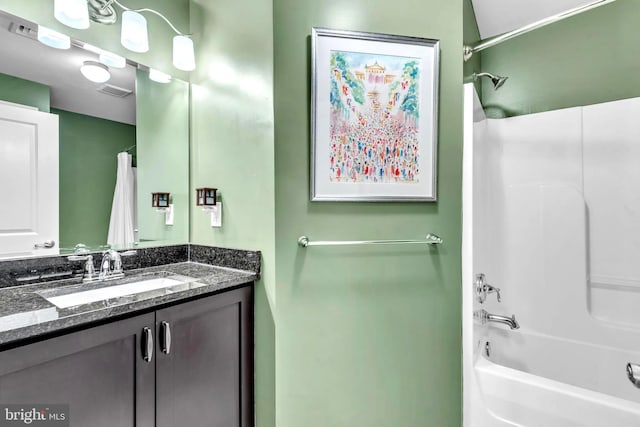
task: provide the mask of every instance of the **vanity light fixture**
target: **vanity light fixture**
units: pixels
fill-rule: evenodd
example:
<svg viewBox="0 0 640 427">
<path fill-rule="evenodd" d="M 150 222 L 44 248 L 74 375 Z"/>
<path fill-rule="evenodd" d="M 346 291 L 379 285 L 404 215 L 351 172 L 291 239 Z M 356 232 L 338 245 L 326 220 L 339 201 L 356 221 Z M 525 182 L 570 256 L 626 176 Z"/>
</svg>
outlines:
<svg viewBox="0 0 640 427">
<path fill-rule="evenodd" d="M 123 57 L 110 52 L 104 51 L 99 51 L 99 61 L 103 64 L 110 67 L 117 68 L 126 68 L 126 59 Z"/>
<path fill-rule="evenodd" d="M 107 66 L 99 62 L 93 61 L 84 61 L 83 65 L 81 66 L 80 70 L 84 77 L 93 82 L 99 83 L 103 83 L 109 80 L 111 75 Z"/>
<path fill-rule="evenodd" d="M 210 213 L 210 223 L 211 227 L 222 227 L 222 221 L 221 217 L 222 211 L 222 205 L 218 195 L 216 188 L 198 188 L 196 191 L 196 205 L 202 208 L 203 211 Z"/>
<path fill-rule="evenodd" d="M 158 193 L 152 193 L 152 207 L 156 208 L 157 212 L 164 212 L 165 216 L 165 225 L 173 225 L 174 221 L 174 205 L 170 201 L 170 193 L 156 192 Z"/>
<path fill-rule="evenodd" d="M 123 10 L 121 18 L 121 43 L 125 48 L 138 53 L 146 53 L 149 49 L 149 41 L 147 21 L 142 13 L 152 13 L 163 19 L 176 34 L 173 40 L 173 64 L 178 70 L 191 71 L 196 68 L 193 40 L 187 35 L 182 33 L 162 14 L 154 9 L 146 8 L 133 9 L 125 6 L 118 0 L 55 0 L 56 9 L 54 14 L 57 20 L 70 27 L 83 29 L 89 26 L 84 17 L 88 15 L 89 19 L 97 23 L 111 25 L 117 23 L 117 13 L 114 5 Z"/>
<path fill-rule="evenodd" d="M 147 25 L 147 21 L 145 17 L 139 13 L 131 10 L 125 10 L 122 15 L 121 44 L 126 48 L 134 52 L 141 53 L 146 53 L 149 49 L 149 45 Z"/>
<path fill-rule="evenodd" d="M 126 58 L 108 51 L 102 49 L 92 45 L 88 43 L 82 43 L 81 46 L 84 50 L 91 52 L 99 56 L 99 61 L 103 64 L 109 67 L 118 68 L 126 68 Z"/>
<path fill-rule="evenodd" d="M 178 35 L 173 38 L 173 63 L 176 68 L 185 71 L 191 71 L 196 68 L 193 42 L 188 36 Z"/>
<path fill-rule="evenodd" d="M 54 0 L 54 17 L 60 22 L 72 28 L 79 29 L 85 29 L 89 28 L 89 12 L 87 6 L 87 0 Z"/>
<path fill-rule="evenodd" d="M 37 38 L 39 42 L 48 46 L 58 49 L 69 49 L 71 45 L 70 37 L 63 34 L 55 31 L 43 26 L 39 25 L 38 30 Z"/>
<path fill-rule="evenodd" d="M 158 192 L 154 192 L 156 193 L 152 193 L 152 207 L 159 209 L 168 208 L 170 204 L 170 193 Z"/>
<path fill-rule="evenodd" d="M 196 190 L 196 206 L 215 206 L 217 202 L 217 188 L 200 188 Z"/>
<path fill-rule="evenodd" d="M 164 84 L 168 83 L 172 80 L 171 76 L 158 70 L 152 68 L 152 69 L 149 70 L 149 78 L 153 81 Z"/>
</svg>

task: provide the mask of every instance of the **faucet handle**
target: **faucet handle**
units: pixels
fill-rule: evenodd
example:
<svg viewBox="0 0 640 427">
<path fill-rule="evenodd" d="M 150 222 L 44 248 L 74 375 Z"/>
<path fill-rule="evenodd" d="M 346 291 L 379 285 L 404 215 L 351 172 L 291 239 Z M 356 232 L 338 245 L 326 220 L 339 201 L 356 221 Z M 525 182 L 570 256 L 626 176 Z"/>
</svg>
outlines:
<svg viewBox="0 0 640 427">
<path fill-rule="evenodd" d="M 122 257 L 127 257 L 132 256 L 137 254 L 137 250 L 131 250 L 122 252 L 118 252 L 112 249 L 111 254 L 113 262 L 113 274 L 119 274 L 123 272 Z"/>
<path fill-rule="evenodd" d="M 86 258 L 83 280 L 86 281 L 93 281 L 95 278 L 96 272 L 95 267 L 93 261 L 93 256 L 89 254 Z"/>
<path fill-rule="evenodd" d="M 498 303 L 501 302 L 501 298 L 500 289 L 496 287 L 492 286 L 486 282 L 485 275 L 482 273 L 476 275 L 475 282 L 475 290 L 477 299 L 480 304 L 482 304 L 487 300 L 487 295 L 492 293 L 496 293 Z"/>
<path fill-rule="evenodd" d="M 95 279 L 95 268 L 93 262 L 93 254 L 88 254 L 86 255 L 73 255 L 66 257 L 70 261 L 85 261 L 84 269 L 83 274 L 83 282 L 92 281 Z"/>
<path fill-rule="evenodd" d="M 491 285 L 487 285 L 488 289 L 487 293 L 491 293 L 495 292 L 496 293 L 497 301 L 500 302 L 501 302 L 501 298 L 500 289 L 492 286 Z"/>
<path fill-rule="evenodd" d="M 109 250 L 111 260 L 113 264 L 112 269 L 112 274 L 117 274 L 122 273 L 122 266 L 121 253 L 118 252 L 114 250 Z"/>
</svg>

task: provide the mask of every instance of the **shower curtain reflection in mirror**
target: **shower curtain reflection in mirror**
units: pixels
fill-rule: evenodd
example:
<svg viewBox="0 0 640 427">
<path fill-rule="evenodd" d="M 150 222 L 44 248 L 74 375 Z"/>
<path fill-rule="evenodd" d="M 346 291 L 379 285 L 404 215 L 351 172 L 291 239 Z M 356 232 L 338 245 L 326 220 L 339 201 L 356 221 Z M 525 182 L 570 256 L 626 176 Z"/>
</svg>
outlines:
<svg viewBox="0 0 640 427">
<path fill-rule="evenodd" d="M 122 152 L 117 154 L 117 172 L 116 183 L 112 207 L 107 243 L 113 247 L 132 245 L 137 240 L 137 199 L 136 170 L 132 165 L 132 155 L 126 152 Z"/>
</svg>

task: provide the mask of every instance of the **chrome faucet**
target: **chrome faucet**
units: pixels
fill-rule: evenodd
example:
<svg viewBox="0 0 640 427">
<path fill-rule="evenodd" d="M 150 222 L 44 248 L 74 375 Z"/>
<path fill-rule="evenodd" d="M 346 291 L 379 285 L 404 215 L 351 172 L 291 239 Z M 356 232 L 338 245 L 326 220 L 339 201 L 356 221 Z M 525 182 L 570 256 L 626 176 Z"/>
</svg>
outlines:
<svg viewBox="0 0 640 427">
<path fill-rule="evenodd" d="M 138 252 L 134 250 L 120 253 L 112 249 L 104 251 L 98 272 L 97 273 L 93 263 L 93 254 L 79 255 L 72 255 L 67 258 L 71 261 L 85 261 L 83 276 L 83 283 L 89 283 L 99 281 L 111 280 L 124 277 L 124 275 L 121 257 L 134 255 Z"/>
<path fill-rule="evenodd" d="M 511 330 L 519 329 L 520 326 L 516 319 L 514 314 L 510 317 L 488 313 L 485 309 L 474 311 L 474 318 L 484 325 L 490 322 L 504 324 L 510 327 Z"/>
<path fill-rule="evenodd" d="M 100 267 L 99 280 L 110 280 L 124 277 L 122 262 L 121 256 L 130 256 L 134 255 L 138 252 L 134 250 L 120 253 L 112 249 L 111 249 L 104 252 Z"/>
</svg>

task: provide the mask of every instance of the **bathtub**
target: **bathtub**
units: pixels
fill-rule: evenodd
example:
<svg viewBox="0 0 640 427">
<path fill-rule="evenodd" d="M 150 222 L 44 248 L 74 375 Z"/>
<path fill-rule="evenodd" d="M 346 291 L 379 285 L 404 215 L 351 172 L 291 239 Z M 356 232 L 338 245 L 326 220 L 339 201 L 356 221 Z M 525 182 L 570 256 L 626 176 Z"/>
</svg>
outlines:
<svg viewBox="0 0 640 427">
<path fill-rule="evenodd" d="M 504 191 L 499 199 L 491 190 L 506 172 L 503 168 L 491 166 L 490 159 L 501 159 L 505 155 L 500 145 L 489 140 L 487 122 L 472 84 L 465 86 L 465 104 L 463 168 L 462 296 L 463 302 L 463 427 L 640 427 L 640 389 L 634 387 L 625 375 L 627 362 L 640 363 L 640 324 L 616 324 L 589 311 L 588 281 L 585 201 L 581 194 L 567 186 L 549 186 L 525 193 L 522 186 L 515 194 L 517 200 Z M 481 307 L 492 313 L 516 316 L 523 328 L 513 332 L 501 325 L 476 325 L 472 314 Z M 501 304 L 492 298 L 480 306 L 475 295 L 475 274 L 484 272 L 503 292 Z M 490 210 L 483 201 L 508 204 L 510 217 Z M 544 225 L 546 229 L 526 227 L 510 218 L 540 227 Z M 541 166 L 528 169 L 534 173 L 549 166 L 543 161 Z M 485 343 L 490 342 L 490 355 L 485 354 Z M 519 283 L 517 290 L 509 289 L 510 283 Z M 496 240 L 509 249 L 496 245 Z M 559 167 L 561 177 L 565 169 Z M 582 116 L 576 116 L 579 124 Z"/>
<path fill-rule="evenodd" d="M 473 373 L 480 400 L 475 402 L 478 407 L 472 412 L 474 418 L 467 425 L 478 427 L 520 426 L 527 427 L 640 427 L 640 391 L 627 379 L 625 368 L 628 361 L 638 360 L 638 353 L 530 333 L 487 328 L 485 335 L 477 343 Z M 490 356 L 486 355 L 486 342 L 490 343 Z"/>
</svg>

